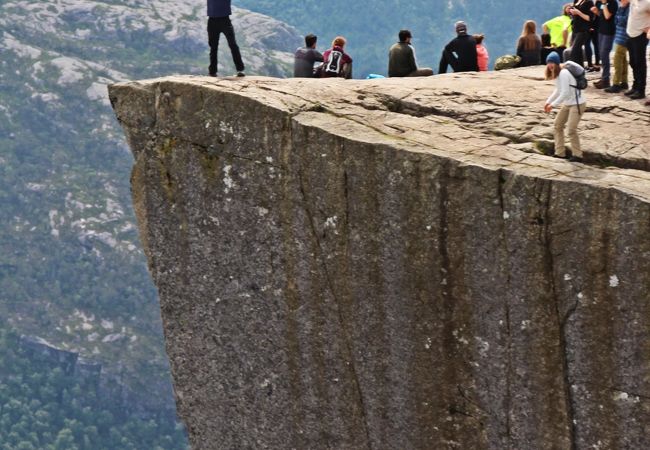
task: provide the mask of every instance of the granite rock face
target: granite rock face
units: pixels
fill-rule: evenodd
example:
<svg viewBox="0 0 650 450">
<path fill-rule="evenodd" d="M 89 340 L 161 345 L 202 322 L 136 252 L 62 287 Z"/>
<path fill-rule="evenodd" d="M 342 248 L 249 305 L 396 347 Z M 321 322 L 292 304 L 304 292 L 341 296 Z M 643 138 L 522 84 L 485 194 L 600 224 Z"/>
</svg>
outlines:
<svg viewBox="0 0 650 450">
<path fill-rule="evenodd" d="M 168 78 L 112 85 L 109 95 L 135 156 L 131 185 L 141 236 L 160 299 L 178 406 L 195 449 L 650 449 L 650 174 L 643 170 L 650 167 L 650 114 L 643 104 L 588 91 L 589 105 L 581 129 L 588 164 L 571 163 L 539 154 L 552 143 L 552 118 L 540 110 L 553 85 L 539 80 L 541 68 L 503 72 L 364 81 L 318 80 Z"/>
</svg>

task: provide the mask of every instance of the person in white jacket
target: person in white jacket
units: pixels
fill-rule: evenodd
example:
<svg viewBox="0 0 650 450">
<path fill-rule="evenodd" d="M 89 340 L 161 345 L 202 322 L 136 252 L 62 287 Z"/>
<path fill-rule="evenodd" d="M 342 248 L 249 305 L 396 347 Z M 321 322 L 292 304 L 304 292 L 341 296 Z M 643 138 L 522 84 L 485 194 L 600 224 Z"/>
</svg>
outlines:
<svg viewBox="0 0 650 450">
<path fill-rule="evenodd" d="M 630 0 L 630 9 L 627 26 L 627 33 L 629 37 L 627 45 L 629 51 L 630 65 L 632 69 L 634 81 L 631 89 L 624 94 L 632 99 L 641 99 L 645 97 L 647 71 L 646 50 L 650 36 L 650 0 Z"/>
<path fill-rule="evenodd" d="M 568 124 L 568 133 L 571 144 L 572 155 L 569 161 L 581 162 L 583 156 L 577 129 L 578 124 L 586 108 L 586 101 L 582 92 L 576 88 L 576 80 L 566 67 L 570 65 L 581 66 L 571 61 L 567 61 L 564 65 L 560 65 L 560 56 L 555 52 L 551 52 L 546 59 L 546 80 L 555 80 L 555 89 L 546 102 L 543 110 L 549 114 L 554 107 L 561 107 L 556 117 L 554 125 L 554 156 L 560 158 L 566 158 L 566 153 L 564 131 Z"/>
</svg>

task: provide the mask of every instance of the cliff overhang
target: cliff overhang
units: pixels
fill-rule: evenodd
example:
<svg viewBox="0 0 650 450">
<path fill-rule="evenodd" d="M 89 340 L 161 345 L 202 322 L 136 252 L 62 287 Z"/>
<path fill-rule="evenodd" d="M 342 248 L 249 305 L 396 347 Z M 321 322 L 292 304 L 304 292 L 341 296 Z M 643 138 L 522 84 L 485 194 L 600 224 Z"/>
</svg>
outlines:
<svg viewBox="0 0 650 450">
<path fill-rule="evenodd" d="M 649 448 L 650 394 L 650 166 L 650 113 L 639 104 L 587 91 L 589 105 L 580 128 L 587 164 L 572 163 L 542 155 L 552 144 L 552 118 L 540 110 L 553 85 L 540 79 L 540 68 L 493 73 L 447 75 L 427 78 L 350 81 L 338 80 L 220 79 L 177 77 L 112 85 L 109 95 L 136 158 L 131 182 L 142 241 L 159 294 L 178 405 L 195 448 L 486 448 Z"/>
</svg>

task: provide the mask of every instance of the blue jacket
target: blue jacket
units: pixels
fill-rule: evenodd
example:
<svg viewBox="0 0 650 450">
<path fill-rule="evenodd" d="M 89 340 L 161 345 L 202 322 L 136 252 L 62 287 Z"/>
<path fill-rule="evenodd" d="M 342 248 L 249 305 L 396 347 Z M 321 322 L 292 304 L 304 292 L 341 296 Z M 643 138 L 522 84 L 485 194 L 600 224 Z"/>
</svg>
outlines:
<svg viewBox="0 0 650 450">
<path fill-rule="evenodd" d="M 629 4 L 627 8 L 619 7 L 615 16 L 616 28 L 615 38 L 614 42 L 619 45 L 628 46 L 626 45 L 628 37 L 626 30 L 628 20 L 629 10 Z"/>
<path fill-rule="evenodd" d="M 231 7 L 231 0 L 207 0 L 207 17 L 227 17 L 232 14 Z"/>
</svg>

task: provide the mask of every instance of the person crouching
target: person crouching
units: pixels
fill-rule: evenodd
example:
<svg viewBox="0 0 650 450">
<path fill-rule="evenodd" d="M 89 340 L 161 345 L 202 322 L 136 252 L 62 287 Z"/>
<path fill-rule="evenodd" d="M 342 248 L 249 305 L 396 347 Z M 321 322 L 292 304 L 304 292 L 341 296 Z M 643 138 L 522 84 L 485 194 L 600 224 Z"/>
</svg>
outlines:
<svg viewBox="0 0 650 450">
<path fill-rule="evenodd" d="M 581 162 L 583 156 L 577 129 L 578 124 L 586 108 L 586 102 L 581 90 L 576 88 L 576 80 L 566 67 L 572 64 L 579 66 L 572 61 L 567 61 L 564 65 L 560 64 L 560 56 L 554 51 L 547 56 L 546 61 L 545 80 L 555 80 L 555 89 L 546 102 L 543 110 L 549 114 L 553 108 L 561 106 L 554 123 L 554 156 L 560 158 L 566 158 L 564 130 L 568 124 L 568 134 L 570 139 L 572 155 L 570 161 Z"/>
</svg>

